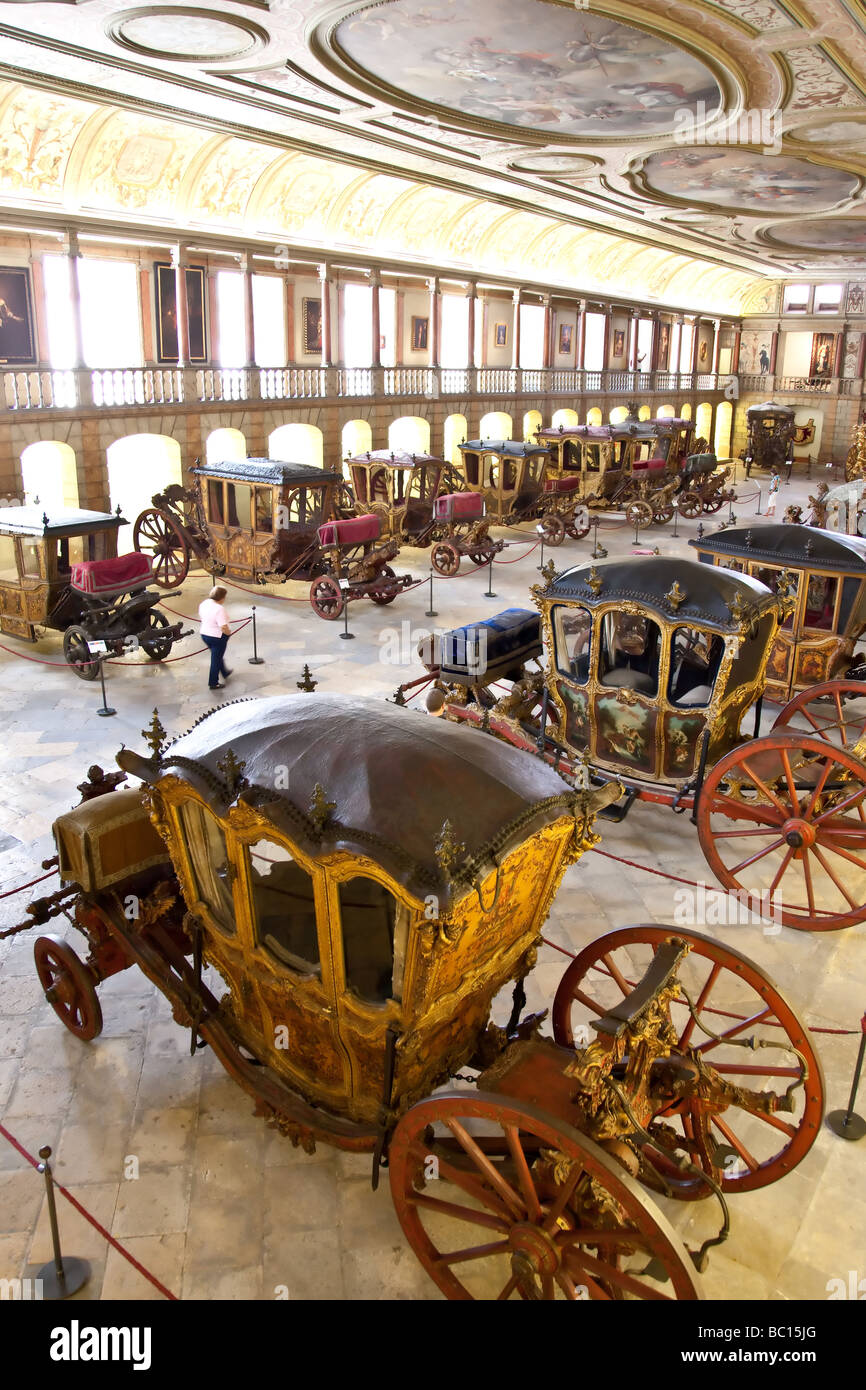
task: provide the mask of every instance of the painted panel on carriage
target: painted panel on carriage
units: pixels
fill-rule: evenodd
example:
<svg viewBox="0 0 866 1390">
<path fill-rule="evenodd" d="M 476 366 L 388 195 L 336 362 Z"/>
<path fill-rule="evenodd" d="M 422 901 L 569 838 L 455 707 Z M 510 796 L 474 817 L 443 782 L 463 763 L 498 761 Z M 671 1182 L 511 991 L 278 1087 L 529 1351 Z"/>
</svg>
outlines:
<svg viewBox="0 0 866 1390">
<path fill-rule="evenodd" d="M 720 90 L 707 65 L 664 39 L 584 10 L 526 0 L 511 0 L 506 8 L 496 0 L 478 0 L 469 8 L 453 0 L 396 0 L 358 11 L 338 25 L 335 42 L 352 61 L 387 84 L 399 86 L 421 101 L 435 103 L 481 119 L 564 134 L 650 133 L 670 130 L 675 112 L 702 104 L 709 115 L 720 108 Z"/>
<path fill-rule="evenodd" d="M 698 751 L 697 744 L 705 724 L 704 716 L 695 714 L 686 715 L 667 713 L 664 718 L 662 776 L 667 779 L 676 780 L 690 775 L 696 767 Z"/>
<path fill-rule="evenodd" d="M 644 705 L 632 690 L 624 690 L 616 694 L 596 696 L 596 755 L 600 761 L 610 762 L 654 774 L 656 767 L 655 737 L 658 714 L 656 709 Z"/>
<path fill-rule="evenodd" d="M 568 746 L 581 751 L 588 746 L 590 737 L 589 706 L 587 694 L 583 691 L 577 691 L 564 682 L 559 682 L 557 688 L 565 705 L 566 715 L 565 741 Z"/>
</svg>

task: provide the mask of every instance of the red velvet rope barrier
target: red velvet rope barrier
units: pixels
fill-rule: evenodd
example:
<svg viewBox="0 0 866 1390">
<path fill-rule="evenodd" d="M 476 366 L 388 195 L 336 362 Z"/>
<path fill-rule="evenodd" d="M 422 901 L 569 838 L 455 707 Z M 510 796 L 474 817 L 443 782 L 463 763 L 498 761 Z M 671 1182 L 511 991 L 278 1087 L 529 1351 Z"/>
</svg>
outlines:
<svg viewBox="0 0 866 1390">
<path fill-rule="evenodd" d="M 37 878 L 14 889 L 9 890 L 0 894 L 0 899 L 4 899 L 17 894 L 55 875 L 59 871 L 55 868 Z"/>
<path fill-rule="evenodd" d="M 169 1301 L 178 1301 L 177 1296 L 170 1291 L 106 1230 L 104 1226 L 61 1184 L 54 1178 L 54 1186 L 70 1203 L 104 1238 L 116 1250 L 146 1279 Z M 38 1169 L 40 1164 L 1 1123 L 0 1133 L 34 1169 Z"/>
<path fill-rule="evenodd" d="M 28 656 L 24 653 L 0 643 L 0 649 L 26 661 L 51 667 L 69 669 L 69 662 L 57 662 Z M 154 664 L 165 665 L 210 651 L 206 646 L 176 657 L 165 658 L 160 662 Z M 127 668 L 146 665 L 142 662 L 126 662 L 119 659 L 112 659 L 106 658 L 102 664 L 120 665 Z M 253 618 L 249 617 L 238 621 L 231 635 L 234 636 L 251 622 Z M 79 663 L 90 665 L 95 663 Z M 197 619 L 187 619 L 192 622 Z"/>
</svg>

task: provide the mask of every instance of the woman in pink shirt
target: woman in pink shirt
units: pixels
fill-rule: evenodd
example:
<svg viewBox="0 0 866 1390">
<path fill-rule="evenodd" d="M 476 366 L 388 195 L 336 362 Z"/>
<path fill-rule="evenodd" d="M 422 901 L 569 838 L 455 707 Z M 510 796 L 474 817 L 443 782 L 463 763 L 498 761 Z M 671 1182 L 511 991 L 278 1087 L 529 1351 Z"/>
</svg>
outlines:
<svg viewBox="0 0 866 1390">
<path fill-rule="evenodd" d="M 217 586 L 210 591 L 209 597 L 199 605 L 200 633 L 201 639 L 210 651 L 209 689 L 216 690 L 221 689 L 220 674 L 226 681 L 232 673 L 225 665 L 224 656 L 230 633 L 228 616 L 223 603 L 227 592 L 225 588 Z"/>
</svg>

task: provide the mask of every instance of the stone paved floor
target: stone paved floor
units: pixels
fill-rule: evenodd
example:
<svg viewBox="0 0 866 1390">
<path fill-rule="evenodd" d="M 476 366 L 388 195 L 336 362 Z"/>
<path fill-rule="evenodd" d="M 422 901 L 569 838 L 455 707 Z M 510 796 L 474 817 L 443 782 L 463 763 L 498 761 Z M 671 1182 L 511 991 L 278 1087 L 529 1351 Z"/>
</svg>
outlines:
<svg viewBox="0 0 866 1390">
<path fill-rule="evenodd" d="M 100 1038 L 85 1045 L 66 1032 L 42 997 L 32 964 L 31 933 L 0 942 L 0 1116 L 31 1153 L 47 1142 L 55 1150 L 57 1175 L 127 1248 L 182 1298 L 270 1299 L 284 1285 L 293 1299 L 434 1299 L 440 1296 L 406 1244 L 392 1208 L 387 1180 L 374 1195 L 368 1181 L 369 1160 L 322 1148 L 311 1159 L 253 1119 L 250 1102 L 206 1050 L 189 1059 L 187 1034 L 175 1025 L 164 997 L 135 969 L 114 977 L 99 989 L 106 1026 Z M 78 800 L 75 788 L 93 760 L 110 767 L 121 742 L 137 748 L 154 705 L 172 733 L 186 728 L 210 705 L 203 657 L 157 666 L 109 667 L 108 694 L 117 716 L 98 718 L 99 691 L 63 669 L 34 665 L 0 649 L 0 725 L 5 750 L 0 795 L 0 881 L 5 889 L 35 876 L 42 858 L 52 853 L 51 820 Z M 828 1280 L 863 1268 L 865 1145 L 847 1144 L 824 1129 L 800 1169 L 775 1186 L 732 1199 L 733 1238 L 711 1257 L 704 1283 L 709 1296 L 730 1299 L 824 1299 Z M 421 587 L 385 610 L 359 603 L 350 609 L 355 642 L 339 641 L 339 627 L 316 619 L 306 602 L 286 603 L 264 593 L 256 596 L 263 666 L 249 666 L 249 630 L 230 646 L 231 696 L 291 692 L 306 660 L 321 688 L 385 696 L 417 670 L 414 652 L 429 594 Z M 813 1026 L 855 1030 L 866 1003 L 865 927 L 816 936 L 784 929 L 774 937 L 755 927 L 719 928 L 696 926 L 725 939 L 764 966 Z M 546 929 L 550 939 L 573 950 L 613 927 L 642 921 L 671 922 L 675 884 L 590 854 L 569 870 Z M 49 1257 L 49 1235 L 41 1182 L 0 1136 L 0 1276 L 12 1277 Z M 603 845 L 614 852 L 695 880 L 709 877 L 688 819 L 674 819 L 668 809 L 638 804 L 624 823 L 603 825 Z M 486 573 L 435 585 L 436 623 L 446 628 L 527 600 L 539 553 L 494 570 L 498 601 L 485 600 Z M 91 1259 L 95 1274 L 80 1298 L 146 1299 L 160 1296 L 63 1201 L 59 1202 L 65 1250 Z M 819 1036 L 830 1107 L 844 1104 L 855 1057 L 857 1036 Z M 530 1007 L 549 1005 L 566 958 L 545 946 L 530 982 Z M 693 1244 L 713 1227 L 714 1205 L 664 1202 L 667 1214 Z M 682 553 L 697 523 L 682 523 L 676 542 L 668 526 L 651 532 L 664 553 Z M 170 606 L 193 614 L 206 586 L 202 575 L 191 577 Z M 50 634 L 35 649 L 4 639 L 15 652 L 60 662 L 60 639 Z M 28 894 L 0 901 L 0 926 L 20 920 Z M 567 543 L 555 556 L 559 568 L 586 559 L 590 543 Z M 630 552 L 632 533 L 624 527 L 604 533 L 611 555 Z M 429 565 L 423 552 L 406 551 L 400 565 L 422 575 Z M 779 515 L 788 501 L 806 499 L 805 479 L 783 488 Z M 238 618 L 248 611 L 249 597 L 232 590 L 229 605 Z M 138 1180 L 125 1176 L 129 1155 L 138 1158 Z M 304 598 L 301 586 L 286 586 L 281 595 Z M 738 507 L 744 522 L 756 509 L 752 501 Z"/>
</svg>

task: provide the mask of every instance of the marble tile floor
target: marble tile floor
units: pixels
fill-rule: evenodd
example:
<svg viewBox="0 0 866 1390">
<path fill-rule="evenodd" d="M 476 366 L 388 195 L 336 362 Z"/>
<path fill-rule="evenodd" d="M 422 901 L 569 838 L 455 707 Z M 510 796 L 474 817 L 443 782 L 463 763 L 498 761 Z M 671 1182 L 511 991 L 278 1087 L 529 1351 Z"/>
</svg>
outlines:
<svg viewBox="0 0 866 1390">
<path fill-rule="evenodd" d="M 146 1267 L 183 1299 L 322 1299 L 436 1299 L 441 1296 L 408 1247 L 394 1213 L 386 1177 L 375 1195 L 369 1188 L 369 1159 L 322 1148 L 311 1158 L 253 1118 L 250 1102 L 206 1049 L 190 1059 L 187 1033 L 175 1025 L 164 997 L 135 969 L 111 978 L 99 990 L 106 1027 L 98 1040 L 84 1045 L 67 1032 L 44 1000 L 32 965 L 32 932 L 0 941 L 0 1119 L 32 1153 L 47 1142 L 54 1149 L 57 1176 Z M 117 716 L 99 718 L 100 685 L 84 683 L 63 667 L 59 635 L 50 633 L 33 648 L 4 637 L 0 658 L 0 727 L 4 750 L 0 797 L 0 892 L 37 875 L 41 859 L 53 853 L 51 820 L 78 800 L 76 786 L 94 760 L 109 768 L 121 743 L 137 748 L 155 705 L 171 733 L 186 728 L 211 705 L 204 654 L 160 667 L 130 661 L 108 668 L 107 694 Z M 528 600 L 540 554 L 519 543 L 502 558 L 525 557 L 493 568 L 497 600 L 486 600 L 487 572 L 433 585 L 437 618 L 425 618 L 430 589 L 419 587 L 385 610 L 361 602 L 350 607 L 351 642 L 340 641 L 341 626 L 316 619 L 300 585 L 248 595 L 231 589 L 228 607 L 240 619 L 255 601 L 262 666 L 252 666 L 249 628 L 230 643 L 228 661 L 235 671 L 225 697 L 292 692 L 307 661 L 322 689 L 388 696 L 400 682 L 419 672 L 414 644 L 431 625 L 447 628 Z M 797 1171 L 771 1187 L 731 1199 L 732 1238 L 711 1256 L 704 1283 L 708 1297 L 723 1299 L 825 1299 L 828 1280 L 864 1270 L 866 1144 L 845 1144 L 825 1128 Z M 866 1003 L 865 927 L 823 934 L 695 925 L 735 945 L 766 969 L 813 1026 L 857 1031 Z M 550 940 L 573 951 L 616 925 L 673 921 L 673 883 L 590 854 L 568 871 L 545 931 Z M 0 1136 L 0 1276 L 15 1277 L 50 1257 L 49 1232 L 41 1181 Z M 665 808 L 637 804 L 624 823 L 602 825 L 603 847 L 638 862 L 712 884 L 691 825 Z M 59 1206 L 64 1249 L 90 1259 L 94 1274 L 78 1299 L 149 1299 L 161 1296 L 61 1199 Z M 859 1036 L 827 1033 L 818 1037 L 831 1109 L 846 1100 Z M 715 1204 L 661 1200 L 668 1217 L 693 1246 L 717 1225 Z M 529 1008 L 548 1007 L 567 958 L 545 945 L 528 984 Z M 677 541 L 668 524 L 645 537 L 665 554 L 686 554 L 697 523 L 681 522 Z M 611 555 L 630 554 L 634 533 L 609 518 L 599 534 Z M 192 615 L 208 584 L 198 573 L 166 605 Z M 590 541 L 568 542 L 552 555 L 559 568 L 588 559 Z M 21 919 L 29 894 L 0 900 L 0 928 Z M 818 479 L 797 478 L 781 492 L 779 515 L 789 501 L 803 501 Z M 407 549 L 396 567 L 427 577 L 428 555 Z M 60 918 L 49 927 L 80 945 L 79 935 Z M 742 523 L 754 515 L 755 503 L 738 504 Z M 58 663 L 57 669 L 20 660 L 24 655 Z"/>
</svg>

